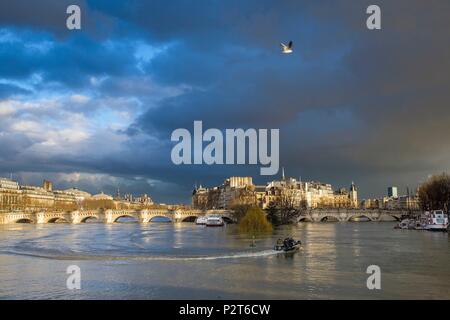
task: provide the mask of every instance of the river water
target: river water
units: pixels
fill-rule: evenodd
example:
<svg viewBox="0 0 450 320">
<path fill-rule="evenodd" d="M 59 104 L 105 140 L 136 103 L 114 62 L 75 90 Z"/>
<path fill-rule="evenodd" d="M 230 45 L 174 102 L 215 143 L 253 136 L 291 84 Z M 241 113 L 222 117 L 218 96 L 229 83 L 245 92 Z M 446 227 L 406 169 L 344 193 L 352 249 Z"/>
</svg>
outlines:
<svg viewBox="0 0 450 320">
<path fill-rule="evenodd" d="M 436 233 L 423 231 L 393 230 L 393 223 L 354 222 L 350 223 L 307 223 L 276 229 L 273 234 L 255 238 L 256 247 L 251 247 L 251 238 L 238 233 L 236 226 L 230 225 L 223 228 L 209 228 L 189 223 L 151 223 L 147 224 L 119 223 L 110 225 L 93 223 L 75 225 L 65 224 L 17 224 L 0 226 L 0 299 L 401 299 L 450 299 L 450 242 L 448 233 Z M 277 238 L 289 235 L 303 241 L 302 251 L 290 256 L 274 253 L 272 247 Z M 378 265 L 381 270 L 381 290 L 369 290 L 366 285 L 368 265 Z M 81 268 L 81 290 L 68 290 L 66 270 L 72 264 Z"/>
</svg>

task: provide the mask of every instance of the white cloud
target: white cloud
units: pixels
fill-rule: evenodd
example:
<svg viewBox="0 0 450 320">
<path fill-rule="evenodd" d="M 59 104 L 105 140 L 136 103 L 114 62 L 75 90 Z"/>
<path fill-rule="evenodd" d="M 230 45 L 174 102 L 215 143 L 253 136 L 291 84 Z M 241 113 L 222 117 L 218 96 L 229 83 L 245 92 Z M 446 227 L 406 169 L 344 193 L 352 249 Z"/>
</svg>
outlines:
<svg viewBox="0 0 450 320">
<path fill-rule="evenodd" d="M 16 111 L 15 110 L 11 105 L 7 103 L 2 101 L 1 103 L 0 101 L 0 116 L 7 116 L 12 114 Z"/>
<path fill-rule="evenodd" d="M 23 120 L 16 122 L 12 123 L 11 127 L 10 127 L 12 130 L 24 133 L 27 133 L 31 135 L 38 134 L 42 133 L 41 132 L 40 128 L 42 127 L 39 123 L 34 121 Z"/>
<path fill-rule="evenodd" d="M 77 94 L 70 96 L 70 101 L 77 103 L 85 103 L 89 101 L 90 99 L 90 97 L 83 95 Z"/>
</svg>

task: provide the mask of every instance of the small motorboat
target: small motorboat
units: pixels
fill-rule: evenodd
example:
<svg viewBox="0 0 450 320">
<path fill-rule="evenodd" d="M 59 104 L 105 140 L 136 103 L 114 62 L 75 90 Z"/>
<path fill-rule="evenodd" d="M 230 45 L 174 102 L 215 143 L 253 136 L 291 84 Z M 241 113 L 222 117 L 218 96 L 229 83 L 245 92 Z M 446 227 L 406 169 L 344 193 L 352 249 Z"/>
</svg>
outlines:
<svg viewBox="0 0 450 320">
<path fill-rule="evenodd" d="M 405 219 L 403 220 L 394 227 L 396 229 L 408 229 L 410 224 L 410 220 L 409 219 Z"/>
<path fill-rule="evenodd" d="M 283 240 L 279 239 L 274 247 L 274 250 L 282 252 L 289 253 L 295 252 L 299 250 L 301 245 L 301 241 L 297 241 L 292 238 L 287 238 Z"/>
<path fill-rule="evenodd" d="M 415 224 L 414 229 L 417 230 L 425 230 L 425 228 L 424 223 L 423 225 L 420 221 L 416 221 Z"/>
</svg>

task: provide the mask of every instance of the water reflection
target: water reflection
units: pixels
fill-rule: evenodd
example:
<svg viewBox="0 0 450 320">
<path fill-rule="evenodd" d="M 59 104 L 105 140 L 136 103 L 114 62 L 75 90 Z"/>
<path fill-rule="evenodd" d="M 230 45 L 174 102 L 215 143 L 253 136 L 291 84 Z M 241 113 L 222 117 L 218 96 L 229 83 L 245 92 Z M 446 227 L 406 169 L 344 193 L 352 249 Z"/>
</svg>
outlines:
<svg viewBox="0 0 450 320">
<path fill-rule="evenodd" d="M 65 298 L 69 299 L 182 298 L 240 298 L 255 299 L 272 298 L 279 299 L 344 298 L 450 298 L 450 244 L 448 234 L 393 229 L 393 223 L 304 223 L 275 229 L 274 234 L 255 237 L 256 247 L 251 247 L 252 237 L 238 233 L 235 224 L 221 228 L 209 228 L 191 223 L 161 223 L 153 222 L 148 224 L 128 223 L 105 224 L 87 223 L 78 225 L 62 224 L 14 224 L 0 227 L 0 298 Z M 301 240 L 304 246 L 299 253 L 289 256 L 273 252 L 272 247 L 278 237 L 292 236 Z M 75 294 L 65 289 L 66 269 L 69 264 L 78 264 L 82 269 L 83 289 Z M 370 291 L 365 287 L 367 265 L 378 264 L 382 270 L 382 290 L 378 292 Z"/>
</svg>

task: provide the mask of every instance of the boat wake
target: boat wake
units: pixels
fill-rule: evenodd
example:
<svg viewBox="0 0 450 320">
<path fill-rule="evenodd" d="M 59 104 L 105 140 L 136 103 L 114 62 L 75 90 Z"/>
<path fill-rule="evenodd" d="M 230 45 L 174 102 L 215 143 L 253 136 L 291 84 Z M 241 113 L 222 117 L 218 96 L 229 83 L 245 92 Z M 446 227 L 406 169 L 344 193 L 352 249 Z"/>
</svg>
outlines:
<svg viewBox="0 0 450 320">
<path fill-rule="evenodd" d="M 274 250 L 250 251 L 218 255 L 191 256 L 155 255 L 150 256 L 140 255 L 136 256 L 128 255 L 122 256 L 114 255 L 97 255 L 81 254 L 77 252 L 72 252 L 64 254 L 63 253 L 49 252 L 45 253 L 20 251 L 14 250 L 1 250 L 0 254 L 15 255 L 54 260 L 82 260 L 115 261 L 127 260 L 142 261 L 185 261 L 208 260 L 234 259 L 268 257 L 279 254 L 280 252 Z"/>
</svg>

